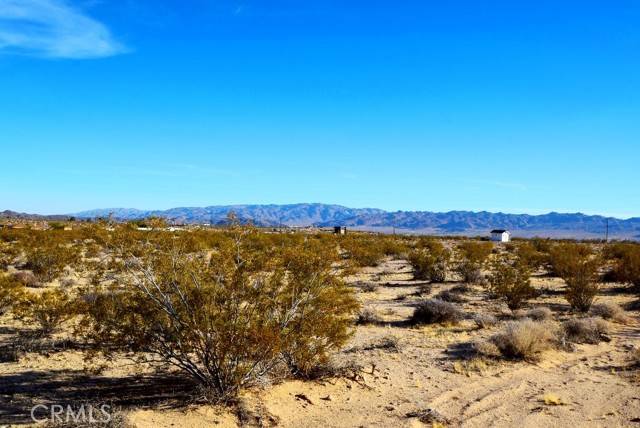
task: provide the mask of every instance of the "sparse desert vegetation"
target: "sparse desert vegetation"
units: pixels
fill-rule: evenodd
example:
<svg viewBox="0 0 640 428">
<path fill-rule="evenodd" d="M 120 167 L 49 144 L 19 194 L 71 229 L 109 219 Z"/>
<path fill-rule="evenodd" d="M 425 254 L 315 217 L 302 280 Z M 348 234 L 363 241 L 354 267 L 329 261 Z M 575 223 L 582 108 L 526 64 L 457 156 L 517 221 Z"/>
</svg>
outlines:
<svg viewBox="0 0 640 428">
<path fill-rule="evenodd" d="M 1 423 L 28 423 L 32 405 L 53 402 L 111 402 L 118 410 L 118 422 L 128 426 L 215 425 L 298 426 L 310 423 L 330 426 L 387 425 L 426 423 L 510 426 L 516 419 L 542 425 L 579 420 L 581 424 L 624 426 L 640 416 L 640 406 L 633 392 L 637 386 L 637 356 L 640 331 L 637 306 L 638 244 L 573 243 L 548 240 L 517 241 L 507 246 L 469 238 L 448 239 L 351 233 L 344 237 L 321 231 L 282 233 L 234 223 L 217 229 L 191 228 L 170 231 L 166 223 L 152 219 L 141 223 L 74 223 L 71 231 L 58 223 L 48 230 L 0 229 L 0 395 L 7 404 L 0 405 Z M 562 396 L 561 404 L 539 411 L 540 397 Z"/>
</svg>

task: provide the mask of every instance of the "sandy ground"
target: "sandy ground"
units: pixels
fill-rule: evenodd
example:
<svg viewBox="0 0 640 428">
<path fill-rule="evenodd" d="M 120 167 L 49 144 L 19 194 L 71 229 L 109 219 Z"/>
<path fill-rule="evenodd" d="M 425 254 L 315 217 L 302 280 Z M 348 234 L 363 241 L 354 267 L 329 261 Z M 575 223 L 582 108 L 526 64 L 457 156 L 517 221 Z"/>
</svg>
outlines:
<svg viewBox="0 0 640 428">
<path fill-rule="evenodd" d="M 465 345 L 475 339 L 487 337 L 500 328 L 478 329 L 470 319 L 456 326 L 408 327 L 401 322 L 408 318 L 421 297 L 413 295 L 420 283 L 412 280 L 411 269 L 404 260 L 388 260 L 379 267 L 366 269 L 348 280 L 356 286 L 366 283 L 378 284 L 376 291 L 357 293 L 363 305 L 374 309 L 385 320 L 383 324 L 357 327 L 353 339 L 335 358 L 338 363 L 354 362 L 363 367 L 358 377 L 306 382 L 290 381 L 248 391 L 241 397 L 250 419 L 257 417 L 264 426 L 305 427 L 425 426 L 417 417 L 406 416 L 427 409 L 434 409 L 453 426 L 483 427 L 490 426 L 552 427 L 572 425 L 584 427 L 640 426 L 640 377 L 629 361 L 630 349 L 640 346 L 640 321 L 637 312 L 630 312 L 631 320 L 627 325 L 612 323 L 611 341 L 593 345 L 577 345 L 573 352 L 549 351 L 536 363 L 465 359 Z M 85 362 L 79 350 L 69 349 L 50 353 L 30 353 L 16 362 L 0 363 L 0 422 L 21 424 L 28 423 L 28 409 L 35 403 L 77 399 L 96 399 L 116 403 L 130 423 L 137 427 L 223 427 L 240 425 L 237 416 L 228 408 L 184 404 L 192 390 L 182 377 L 153 376 L 151 372 L 120 362 L 110 363 L 101 371 L 92 363 Z M 568 305 L 559 293 L 563 283 L 556 278 L 534 277 L 533 284 L 546 292 L 529 306 L 549 306 L 558 321 L 571 317 Z M 464 294 L 468 300 L 461 305 L 467 313 L 509 314 L 505 306 L 487 299 L 479 286 Z M 634 295 L 607 284 L 598 300 L 625 304 L 635 300 Z M 20 326 L 8 322 L 0 334 L 0 340 L 5 345 Z M 376 344 L 388 336 L 398 339 L 399 349 L 376 348 Z M 551 393 L 561 401 L 560 405 L 545 404 L 543 397 Z M 457 283 L 434 284 L 431 296 Z"/>
</svg>

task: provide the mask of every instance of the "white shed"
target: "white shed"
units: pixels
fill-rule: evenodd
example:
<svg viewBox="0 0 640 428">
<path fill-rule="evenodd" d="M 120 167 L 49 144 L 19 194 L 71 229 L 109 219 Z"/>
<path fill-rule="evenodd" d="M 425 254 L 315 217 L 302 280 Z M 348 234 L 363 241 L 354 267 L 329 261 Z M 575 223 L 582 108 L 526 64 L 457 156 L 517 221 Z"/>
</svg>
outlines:
<svg viewBox="0 0 640 428">
<path fill-rule="evenodd" d="M 501 229 L 495 229 L 490 232 L 491 234 L 491 240 L 495 242 L 510 242 L 510 238 L 511 234 L 509 231 Z"/>
</svg>

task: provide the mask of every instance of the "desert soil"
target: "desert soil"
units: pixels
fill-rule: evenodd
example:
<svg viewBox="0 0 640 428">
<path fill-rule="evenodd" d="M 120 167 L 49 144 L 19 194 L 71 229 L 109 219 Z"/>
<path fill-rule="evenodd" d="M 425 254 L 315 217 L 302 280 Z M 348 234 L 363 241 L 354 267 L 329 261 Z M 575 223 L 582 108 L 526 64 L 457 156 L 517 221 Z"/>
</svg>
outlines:
<svg viewBox="0 0 640 428">
<path fill-rule="evenodd" d="M 549 427 L 574 425 L 583 427 L 640 426 L 640 384 L 638 374 L 629 361 L 630 350 L 640 345 L 640 321 L 637 312 L 630 312 L 630 323 L 612 324 L 611 341 L 593 345 L 576 345 L 573 351 L 547 351 L 537 363 L 469 359 L 467 345 L 474 340 L 488 337 L 501 328 L 478 329 L 472 319 L 455 326 L 410 327 L 403 323 L 411 314 L 416 303 L 425 297 L 415 295 L 421 283 L 412 280 L 411 268 L 404 260 L 389 260 L 375 268 L 368 268 L 348 279 L 356 288 L 371 282 L 377 285 L 375 291 L 358 291 L 363 306 L 374 309 L 385 320 L 381 324 L 358 326 L 350 343 L 335 357 L 338 364 L 361 366 L 361 371 L 345 378 L 317 381 L 290 381 L 253 388 L 242 395 L 246 423 L 291 427 L 430 426 L 434 423 L 427 418 L 419 419 L 419 413 L 431 408 L 440 420 L 452 426 L 479 427 L 494 426 Z M 54 403 L 61 400 L 79 400 L 109 402 L 122 409 L 122 414 L 134 427 L 216 427 L 237 426 L 241 423 L 234 411 L 224 407 L 189 404 L 190 384 L 181 377 L 154 376 L 151 372 L 121 361 L 98 363 L 85 360 L 80 350 L 60 348 L 62 343 L 55 352 L 28 353 L 17 362 L 0 363 L 0 423 L 28 424 L 31 405 L 38 403 Z M 571 317 L 570 309 L 560 293 L 562 280 L 536 275 L 532 284 L 545 291 L 542 296 L 530 302 L 530 307 L 549 306 L 558 321 Z M 481 287 L 472 287 L 461 306 L 468 313 L 490 313 L 507 319 L 507 306 L 487 299 Z M 606 285 L 598 300 L 626 304 L 635 300 L 634 295 L 612 285 Z M 11 320 L 3 320 L 0 341 L 6 347 L 22 326 Z M 434 285 L 430 296 L 459 284 L 448 282 Z M 398 341 L 398 349 L 380 346 L 388 337 Z"/>
</svg>

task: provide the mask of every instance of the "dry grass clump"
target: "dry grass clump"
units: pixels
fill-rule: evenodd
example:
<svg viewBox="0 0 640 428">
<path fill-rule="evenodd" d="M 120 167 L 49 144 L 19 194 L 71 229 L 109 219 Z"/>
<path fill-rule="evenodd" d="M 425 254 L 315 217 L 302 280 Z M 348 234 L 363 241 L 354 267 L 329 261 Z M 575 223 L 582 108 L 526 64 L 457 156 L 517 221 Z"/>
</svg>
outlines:
<svg viewBox="0 0 640 428">
<path fill-rule="evenodd" d="M 630 351 L 631 356 L 631 360 L 632 364 L 636 366 L 640 366 L 640 347 L 636 347 Z"/>
<path fill-rule="evenodd" d="M 390 335 L 380 338 L 380 339 L 365 346 L 361 349 L 368 351 L 381 349 L 382 350 L 386 350 L 390 352 L 400 352 L 401 347 L 400 346 L 400 340 L 395 336 Z"/>
<path fill-rule="evenodd" d="M 360 285 L 360 288 L 361 292 L 367 293 L 371 293 L 377 291 L 378 287 L 378 285 L 374 283 L 370 282 L 368 282 Z"/>
<path fill-rule="evenodd" d="M 458 324 L 464 317 L 464 313 L 454 304 L 437 299 L 428 299 L 428 300 L 421 302 L 414 312 L 409 321 L 413 324 Z"/>
<path fill-rule="evenodd" d="M 592 318 L 571 319 L 563 323 L 564 338 L 567 342 L 576 343 L 596 344 L 602 341 L 607 341 L 611 340 L 607 336 L 609 329 L 608 323 L 600 318 Z"/>
<path fill-rule="evenodd" d="M 594 316 L 600 317 L 604 319 L 624 324 L 628 323 L 630 319 L 626 313 L 623 308 L 616 304 L 606 302 L 608 303 L 601 303 L 592 305 L 590 310 L 590 314 Z"/>
<path fill-rule="evenodd" d="M 521 310 L 516 312 L 515 315 L 518 318 L 527 318 L 531 319 L 535 321 L 545 321 L 553 319 L 553 312 L 547 307 L 537 307 L 527 311 Z"/>
<path fill-rule="evenodd" d="M 13 274 L 13 278 L 20 283 L 27 287 L 34 288 L 39 287 L 40 285 L 39 281 L 33 273 L 26 271 L 18 271 Z"/>
<path fill-rule="evenodd" d="M 507 323 L 503 331 L 493 336 L 490 340 L 495 346 L 503 357 L 524 360 L 533 360 L 537 359 L 540 353 L 553 347 L 556 342 L 556 326 L 550 322 L 538 322 L 528 319 L 524 319 L 519 321 L 512 321 Z"/>
<path fill-rule="evenodd" d="M 356 322 L 357 325 L 365 325 L 378 324 L 382 322 L 382 318 L 379 315 L 374 309 L 370 308 L 364 308 L 358 315 Z"/>
<path fill-rule="evenodd" d="M 498 323 L 498 319 L 493 315 L 489 314 L 476 314 L 472 317 L 474 321 L 478 327 L 479 328 L 488 328 L 494 326 Z"/>
<path fill-rule="evenodd" d="M 472 349 L 476 354 L 491 358 L 498 358 L 502 356 L 502 354 L 500 350 L 495 343 L 489 340 L 479 340 L 472 343 L 471 346 Z"/>
<path fill-rule="evenodd" d="M 451 290 L 444 290 L 437 294 L 436 298 L 443 301 L 454 303 L 464 303 L 468 300 L 467 299 L 459 293 L 455 292 Z"/>
</svg>

